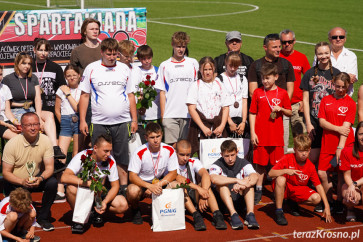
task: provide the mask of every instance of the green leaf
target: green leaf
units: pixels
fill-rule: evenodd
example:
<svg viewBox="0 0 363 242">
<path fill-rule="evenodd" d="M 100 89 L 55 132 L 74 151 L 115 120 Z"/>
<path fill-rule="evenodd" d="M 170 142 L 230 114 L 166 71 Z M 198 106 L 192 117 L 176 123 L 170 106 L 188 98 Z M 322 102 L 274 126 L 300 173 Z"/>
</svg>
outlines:
<svg viewBox="0 0 363 242">
<path fill-rule="evenodd" d="M 147 93 L 143 96 L 145 96 L 145 99 L 149 99 L 150 95 L 151 94 Z"/>
</svg>

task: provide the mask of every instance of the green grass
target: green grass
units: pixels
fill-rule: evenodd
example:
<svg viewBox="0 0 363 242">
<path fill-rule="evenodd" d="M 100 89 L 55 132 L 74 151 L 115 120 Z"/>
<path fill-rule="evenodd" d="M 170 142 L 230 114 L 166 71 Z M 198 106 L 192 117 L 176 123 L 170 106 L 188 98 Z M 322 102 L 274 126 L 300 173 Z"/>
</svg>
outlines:
<svg viewBox="0 0 363 242">
<path fill-rule="evenodd" d="M 224 41 L 226 31 L 238 30 L 243 34 L 259 36 L 264 36 L 270 33 L 277 33 L 286 28 L 295 30 L 297 41 L 316 43 L 322 41 L 327 41 L 327 33 L 332 27 L 339 26 L 346 28 L 348 32 L 346 48 L 363 49 L 362 41 L 363 37 L 363 31 L 361 31 L 361 16 L 363 16 L 363 9 L 359 0 L 348 0 L 344 1 L 332 0 L 308 0 L 304 1 L 290 0 L 269 1 L 263 0 L 228 0 L 168 1 L 164 0 L 132 1 L 114 0 L 113 4 L 114 8 L 133 7 L 147 7 L 148 28 L 147 41 L 154 51 L 154 64 L 158 65 L 164 60 L 170 57 L 172 51 L 170 43 L 171 35 L 176 31 L 187 31 L 191 38 L 189 49 L 190 56 L 198 60 L 205 55 L 214 57 L 226 51 Z M 242 51 L 257 60 L 265 54 L 262 47 L 262 38 L 244 35 Z M 256 11 L 232 15 L 170 19 L 162 18 L 202 15 L 211 15 L 236 12 L 253 9 L 249 6 L 228 3 L 228 2 L 252 4 L 260 8 Z M 312 65 L 314 53 L 314 45 L 297 43 L 295 48 L 306 55 Z M 2 10 L 29 9 L 43 9 L 38 6 L 18 5 L 1 3 Z M 20 0 L 16 2 L 45 6 L 45 0 Z M 363 51 L 354 51 L 358 58 L 358 69 L 363 71 Z M 357 91 L 363 80 L 363 75 L 356 85 L 353 99 L 357 101 Z M 153 21 L 189 26 L 193 28 L 161 24 Z M 215 31 L 192 29 L 195 27 L 210 29 Z"/>
</svg>

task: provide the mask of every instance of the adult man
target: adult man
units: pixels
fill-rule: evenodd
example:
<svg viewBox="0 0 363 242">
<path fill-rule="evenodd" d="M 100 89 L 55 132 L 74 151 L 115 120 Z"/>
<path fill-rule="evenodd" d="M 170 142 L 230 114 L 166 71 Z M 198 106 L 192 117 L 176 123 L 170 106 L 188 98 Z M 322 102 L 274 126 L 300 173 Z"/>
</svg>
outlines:
<svg viewBox="0 0 363 242">
<path fill-rule="evenodd" d="M 262 86 L 262 78 L 260 72 L 260 70 L 263 64 L 268 62 L 273 63 L 278 66 L 278 70 L 279 76 L 276 82 L 276 85 L 281 88 L 287 90 L 290 100 L 292 98 L 294 90 L 294 83 L 295 79 L 294 70 L 292 64 L 287 60 L 283 58 L 279 57 L 281 49 L 281 43 L 280 38 L 278 34 L 269 34 L 264 38 L 263 47 L 265 51 L 265 56 L 257 60 L 251 64 L 249 71 L 248 79 L 249 83 L 249 93 L 251 98 L 255 89 Z M 287 148 L 288 142 L 289 118 L 284 115 L 284 143 Z"/>
<path fill-rule="evenodd" d="M 143 200 L 146 197 L 151 197 L 152 194 L 159 195 L 162 193 L 162 187 L 175 180 L 177 175 L 178 161 L 175 151 L 171 146 L 161 143 L 162 135 L 162 130 L 159 124 L 149 122 L 146 127 L 145 130 L 147 143 L 139 147 L 133 154 L 131 158 L 129 168 L 128 166 L 130 183 L 127 189 L 127 199 L 132 209 L 133 217 L 132 222 L 135 224 L 142 224 L 143 221 L 139 207 L 139 201 Z"/>
<path fill-rule="evenodd" d="M 331 51 L 331 60 L 333 67 L 337 68 L 342 72 L 347 72 L 350 76 L 350 85 L 348 89 L 348 95 L 352 96 L 353 92 L 354 92 L 353 88 L 353 84 L 358 81 L 358 77 L 357 56 L 353 52 L 344 47 L 347 37 L 347 31 L 340 27 L 335 27 L 328 32 L 328 38 L 330 43 Z M 313 65 L 315 66 L 316 60 L 315 56 Z"/>
<path fill-rule="evenodd" d="M 242 46 L 242 40 L 241 33 L 238 31 L 231 31 L 226 34 L 226 38 L 225 43 L 228 51 L 227 52 L 233 51 L 234 52 L 239 52 L 242 62 L 237 71 L 237 72 L 241 77 L 245 76 L 247 78 L 249 67 L 253 62 L 254 60 L 249 56 L 241 52 L 240 51 L 240 50 Z M 224 53 L 214 59 L 216 64 L 216 71 L 219 75 L 225 71 L 225 60 L 227 53 Z"/>
<path fill-rule="evenodd" d="M 71 161 L 61 177 L 61 181 L 63 184 L 67 184 L 67 191 L 66 193 L 67 199 L 72 209 L 74 209 L 78 187 L 76 186 L 90 187 L 91 183 L 91 179 L 85 182 L 80 178 L 76 176 L 82 172 L 82 157 L 84 158 L 88 156 L 95 160 L 99 169 L 109 171 L 110 173 L 107 177 L 110 183 L 111 187 L 107 194 L 102 201 L 102 208 L 98 209 L 95 206 L 95 211 L 99 214 L 103 214 L 107 208 L 112 212 L 118 214 L 124 213 L 128 208 L 127 202 L 124 196 L 118 195 L 119 187 L 119 179 L 115 159 L 111 156 L 112 144 L 112 138 L 108 135 L 101 135 L 96 138 L 92 151 L 92 149 L 82 151 L 75 156 Z M 83 233 L 83 225 L 74 223 L 72 227 L 72 232 Z M 106 175 L 100 172 L 100 177 L 105 177 Z M 101 220 L 99 216 L 97 220 Z M 102 221 L 96 221 L 99 223 Z"/>
<path fill-rule="evenodd" d="M 301 77 L 306 71 L 310 69 L 310 65 L 306 56 L 300 52 L 293 49 L 296 42 L 295 33 L 289 29 L 285 29 L 280 32 L 280 37 L 282 48 L 280 53 L 280 57 L 287 59 L 293 66 L 295 77 L 294 89 L 293 94 L 291 99 L 292 115 L 290 119 L 292 131 L 294 137 L 299 134 L 306 133 L 306 128 L 303 119 L 303 93 L 301 89 L 300 90 Z M 284 135 L 284 139 L 288 140 L 289 132 L 285 132 Z M 284 150 L 287 151 L 287 143 L 285 143 Z M 286 130 L 289 131 L 289 129 Z"/>
<path fill-rule="evenodd" d="M 22 133 L 13 138 L 5 145 L 3 157 L 4 194 L 7 196 L 18 187 L 22 187 L 32 192 L 44 191 L 42 199 L 42 205 L 39 211 L 37 220 L 39 225 L 41 225 L 44 231 L 49 231 L 54 230 L 54 226 L 49 221 L 50 209 L 55 199 L 57 191 L 57 179 L 53 176 L 54 166 L 53 148 L 49 139 L 45 134 L 39 134 L 40 126 L 40 121 L 38 115 L 32 112 L 23 114 L 21 118 Z M 30 174 L 31 166 L 33 166 L 34 170 L 33 174 Z"/>
<path fill-rule="evenodd" d="M 128 66 L 120 62 L 116 61 L 119 46 L 117 40 L 109 38 L 102 41 L 101 46 L 101 60 L 96 61 L 88 65 L 85 70 L 79 88 L 82 92 L 79 103 L 80 123 L 80 130 L 84 135 L 88 135 L 88 126 L 85 119 L 90 94 L 91 96 L 92 122 L 93 126 L 92 143 L 94 144 L 96 138 L 101 134 L 109 133 L 112 136 L 113 154 L 117 163 L 118 173 L 120 180 L 120 184 L 126 188 L 127 180 L 127 167 L 129 162 L 128 151 L 128 125 L 131 120 L 131 132 L 134 133 L 137 129 L 137 124 L 136 103 L 134 98 L 128 98 L 126 94 L 131 85 L 128 80 L 130 75 L 130 70 Z M 132 122 L 130 117 L 131 112 Z"/>
</svg>

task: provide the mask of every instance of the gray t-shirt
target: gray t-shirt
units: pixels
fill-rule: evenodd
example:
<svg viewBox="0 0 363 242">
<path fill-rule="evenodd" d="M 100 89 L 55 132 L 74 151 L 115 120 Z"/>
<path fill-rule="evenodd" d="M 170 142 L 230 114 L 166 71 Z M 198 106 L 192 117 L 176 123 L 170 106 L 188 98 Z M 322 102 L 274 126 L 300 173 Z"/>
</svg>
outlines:
<svg viewBox="0 0 363 242">
<path fill-rule="evenodd" d="M 34 101 L 36 93 L 35 90 L 35 86 L 38 86 L 39 84 L 37 77 L 34 75 L 31 76 L 31 78 L 19 78 L 16 74 L 15 72 L 4 77 L 3 82 L 4 84 L 8 86 L 11 92 L 13 99 L 11 100 L 17 103 L 23 103 L 27 100 L 30 101 Z M 24 97 L 27 96 L 27 98 Z M 28 86 L 27 88 L 25 87 Z"/>
</svg>

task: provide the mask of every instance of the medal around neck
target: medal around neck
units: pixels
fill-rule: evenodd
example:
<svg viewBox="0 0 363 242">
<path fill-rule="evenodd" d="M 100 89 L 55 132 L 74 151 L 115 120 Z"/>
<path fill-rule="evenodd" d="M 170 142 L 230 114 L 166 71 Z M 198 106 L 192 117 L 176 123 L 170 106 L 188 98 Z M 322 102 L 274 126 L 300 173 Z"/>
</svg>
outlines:
<svg viewBox="0 0 363 242">
<path fill-rule="evenodd" d="M 274 120 L 276 117 L 276 112 L 271 112 L 270 117 L 270 118 Z"/>
<path fill-rule="evenodd" d="M 234 103 L 234 107 L 237 109 L 239 106 L 239 104 L 236 100 Z"/>
<path fill-rule="evenodd" d="M 31 104 L 29 103 L 31 102 L 25 101 L 24 104 L 24 109 L 29 109 Z"/>
<path fill-rule="evenodd" d="M 28 161 L 26 164 L 26 169 L 29 175 L 29 182 L 31 183 L 35 182 L 35 177 L 33 177 L 36 167 L 36 165 L 34 161 Z"/>
</svg>

